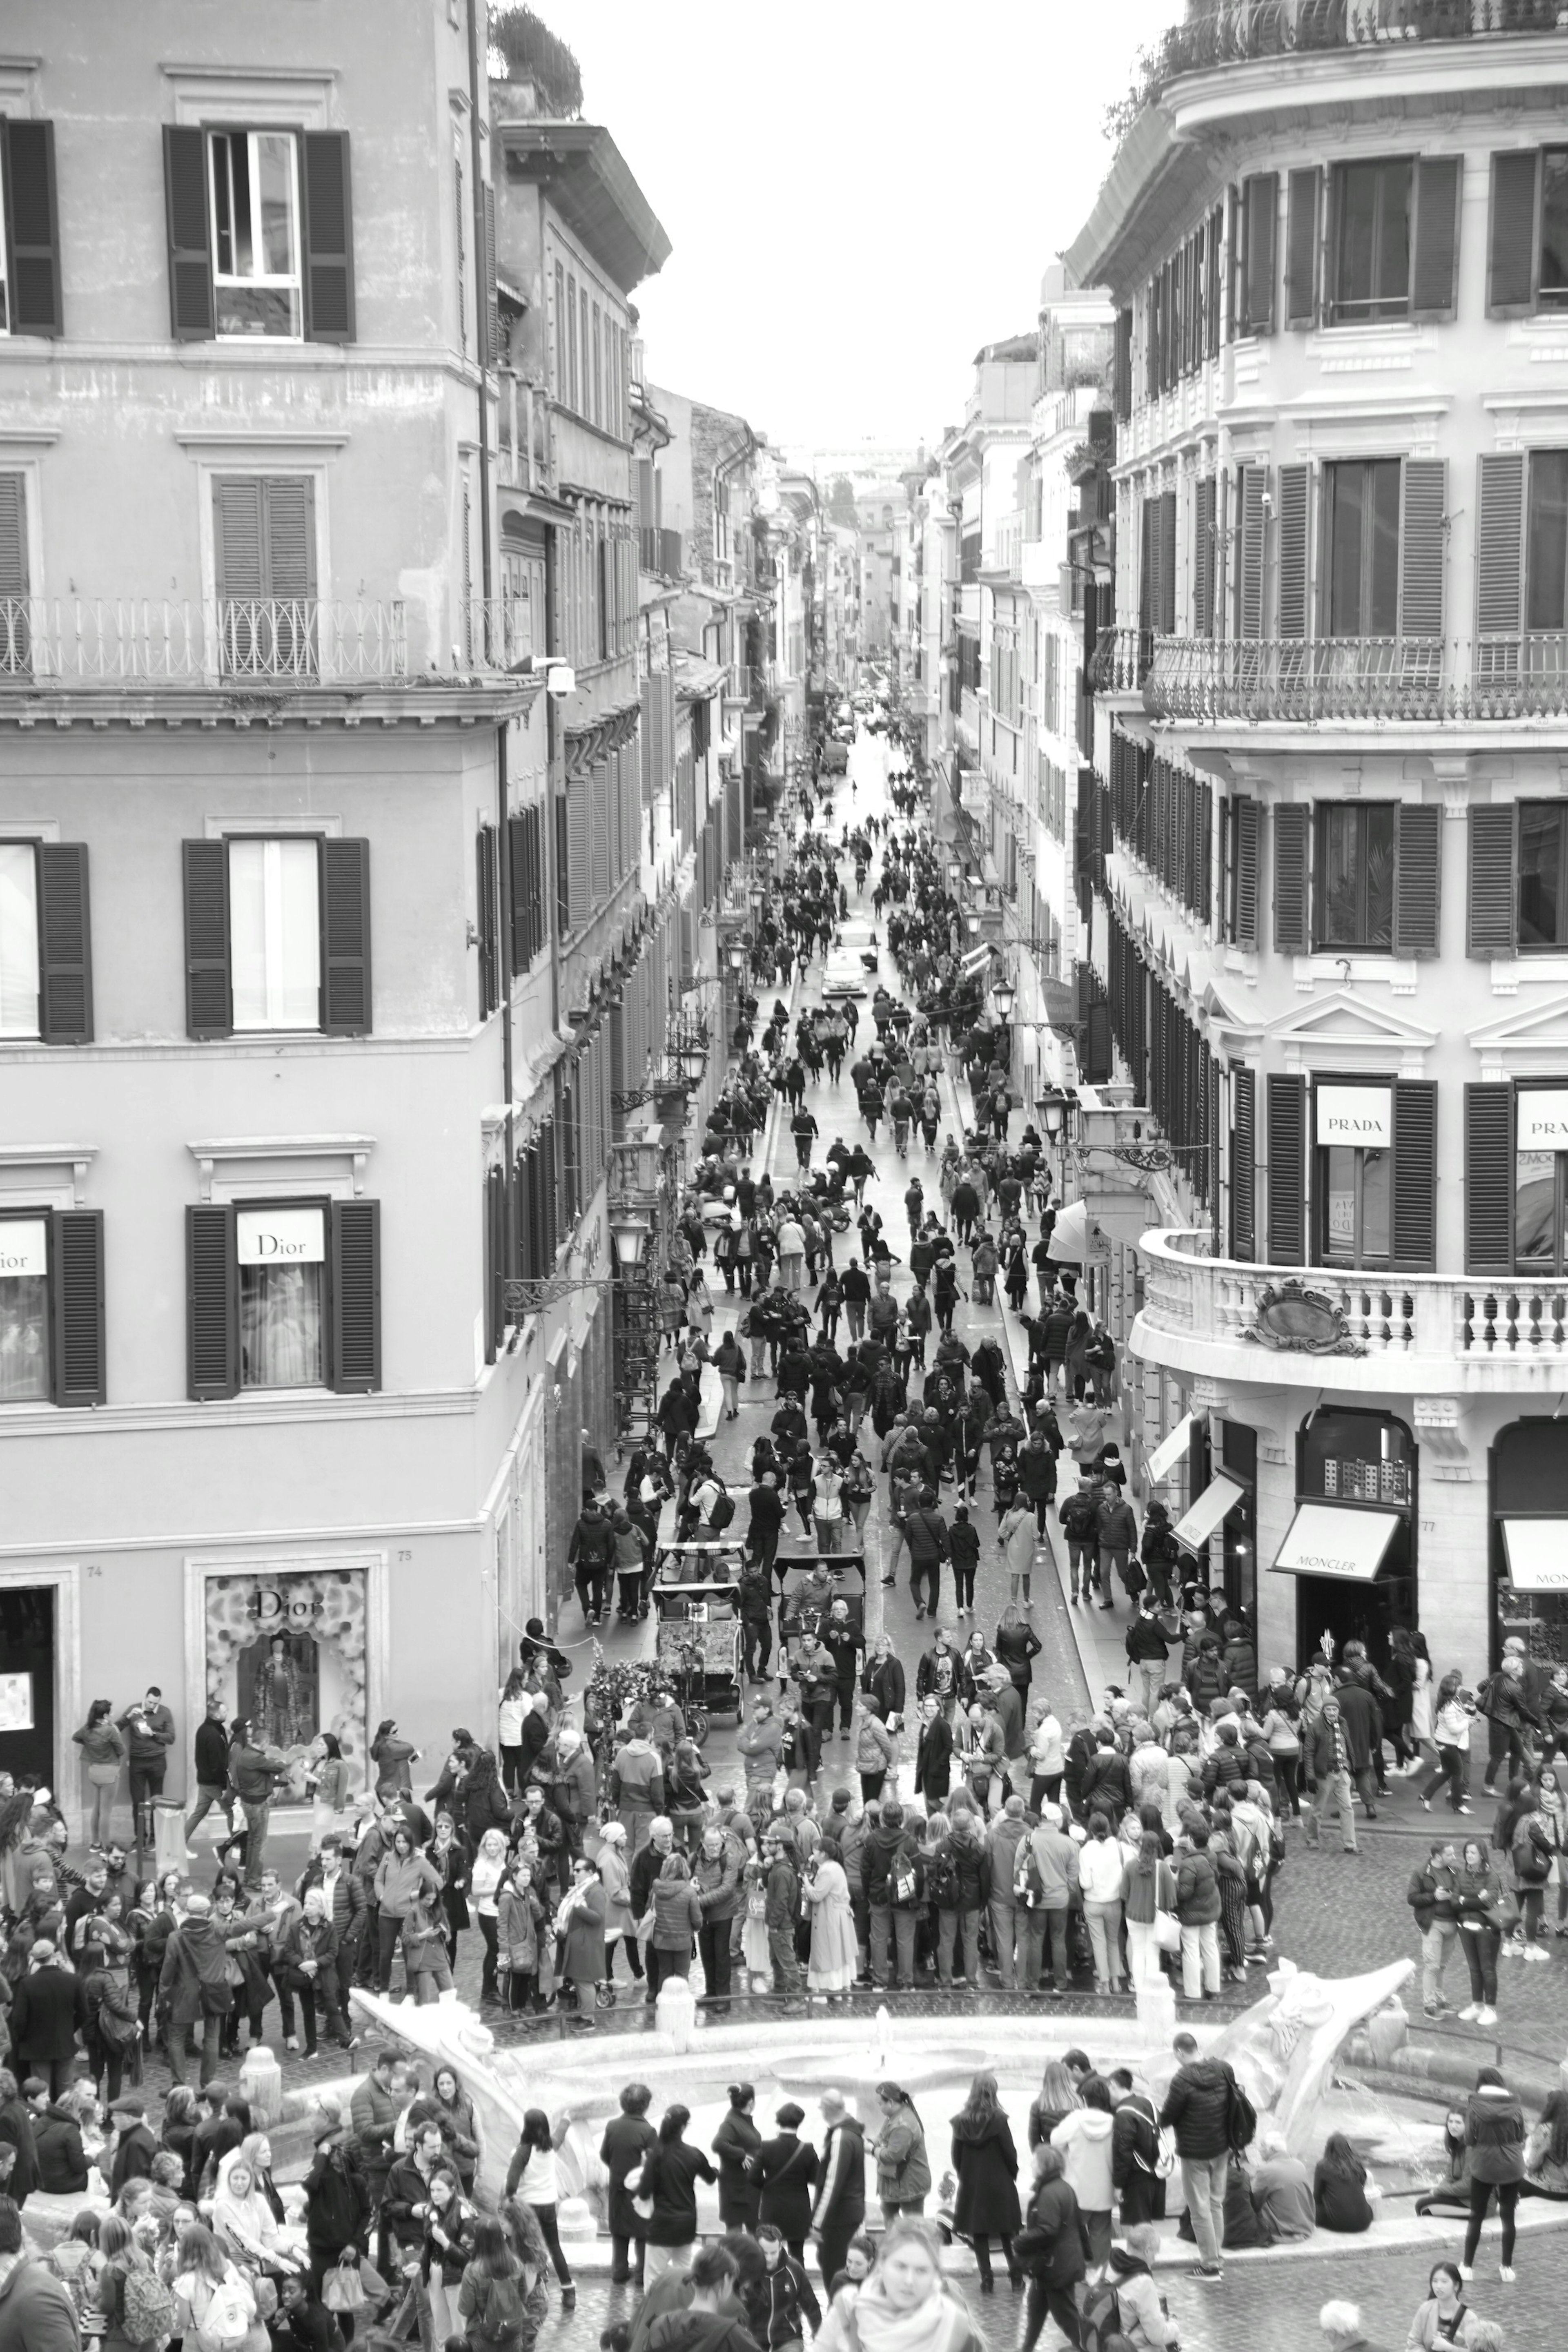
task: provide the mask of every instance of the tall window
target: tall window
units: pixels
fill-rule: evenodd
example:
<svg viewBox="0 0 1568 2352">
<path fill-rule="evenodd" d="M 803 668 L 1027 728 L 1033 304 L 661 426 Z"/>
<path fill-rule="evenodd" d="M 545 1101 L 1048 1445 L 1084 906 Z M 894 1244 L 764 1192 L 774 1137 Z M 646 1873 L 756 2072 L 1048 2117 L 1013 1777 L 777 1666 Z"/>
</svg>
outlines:
<svg viewBox="0 0 1568 2352">
<path fill-rule="evenodd" d="M 1568 943 L 1568 813 L 1559 803 L 1520 803 L 1518 812 L 1518 940 L 1521 947 L 1560 947 Z"/>
<path fill-rule="evenodd" d="M 39 1033 L 39 948 L 36 851 L 32 843 L 0 843 L 0 1038 L 37 1038 Z"/>
<path fill-rule="evenodd" d="M 1410 159 L 1344 163 L 1335 168 L 1333 185 L 1335 233 L 1335 317 L 1345 321 L 1403 318 L 1408 310 L 1413 167 Z"/>
<path fill-rule="evenodd" d="M 1323 1264 L 1368 1268 L 1388 1263 L 1391 1252 L 1392 1096 L 1390 1087 L 1320 1086 L 1313 1091 L 1318 1153 L 1319 1259 Z"/>
<path fill-rule="evenodd" d="M 299 215 L 295 135 L 278 131 L 213 131 L 208 142 L 217 333 L 222 336 L 300 337 L 303 332 L 298 233 Z"/>
<path fill-rule="evenodd" d="M 567 279 L 567 404 L 573 412 L 580 413 L 577 320 L 577 289 L 575 277 L 569 273 Z"/>
<path fill-rule="evenodd" d="M 228 845 L 234 1028 L 238 1031 L 316 1029 L 320 1025 L 320 979 L 319 852 L 316 839 L 233 839 Z"/>
<path fill-rule="evenodd" d="M 46 1400 L 50 1394 L 48 1311 L 47 1223 L 44 1216 L 0 1218 L 0 1403 Z"/>
<path fill-rule="evenodd" d="M 325 1211 L 320 1205 L 240 1209 L 236 1218 L 239 1294 L 240 1382 L 242 1388 L 288 1388 L 324 1385 L 326 1355 L 324 1324 Z"/>
<path fill-rule="evenodd" d="M 1335 637 L 1393 636 L 1398 629 L 1401 467 L 1397 458 L 1334 465 L 1329 468 L 1329 635 Z"/>
<path fill-rule="evenodd" d="M 1520 1150 L 1516 1156 L 1515 1192 L 1515 1255 L 1519 1270 L 1561 1276 L 1568 1273 L 1568 1150 Z M 1527 1096 L 1521 1096 L 1521 1122 Z"/>
<path fill-rule="evenodd" d="M 1526 627 L 1530 632 L 1560 633 L 1568 625 L 1568 450 L 1531 451 L 1529 460 L 1529 493 L 1526 547 Z"/>
<path fill-rule="evenodd" d="M 1322 803 L 1317 807 L 1314 865 L 1314 937 L 1317 947 L 1377 950 L 1392 946 L 1395 873 L 1395 810 L 1392 804 Z"/>
<path fill-rule="evenodd" d="M 592 415 L 595 425 L 603 424 L 602 389 L 601 322 L 600 306 L 596 303 L 592 305 L 591 321 L 592 376 Z"/>
</svg>

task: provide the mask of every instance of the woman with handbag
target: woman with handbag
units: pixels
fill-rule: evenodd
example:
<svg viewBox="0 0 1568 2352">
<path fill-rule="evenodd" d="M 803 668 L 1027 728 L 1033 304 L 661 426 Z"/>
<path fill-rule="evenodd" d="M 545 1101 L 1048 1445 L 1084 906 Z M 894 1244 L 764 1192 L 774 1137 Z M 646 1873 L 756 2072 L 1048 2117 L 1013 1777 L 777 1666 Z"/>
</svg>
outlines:
<svg viewBox="0 0 1568 2352">
<path fill-rule="evenodd" d="M 1161 1955 L 1180 1950 L 1180 1927 L 1176 1913 L 1176 1875 L 1164 1855 L 1161 1839 L 1154 1831 L 1145 1831 L 1140 1838 L 1137 1855 L 1126 1864 L 1123 1875 L 1122 1906 L 1127 1936 L 1130 1983 L 1134 1993 L 1142 1984 L 1157 1984 L 1161 1974 Z"/>
<path fill-rule="evenodd" d="M 474 2251 L 477 2213 L 465 2201 L 457 2176 L 443 2167 L 433 2175 L 428 2185 L 420 2273 L 429 2305 L 432 2345 L 441 2347 L 456 2332 L 460 2285 Z"/>
<path fill-rule="evenodd" d="M 563 1937 L 559 1970 L 563 1982 L 570 1982 L 576 1995 L 576 2024 L 589 2031 L 594 2028 L 598 1990 L 605 1976 L 605 1891 L 598 1864 L 580 1853 L 572 1860 L 572 1883 L 558 1911 L 555 1923 L 558 1935 Z"/>
<path fill-rule="evenodd" d="M 553 2125 L 544 2109 L 529 2108 L 524 2115 L 520 2136 L 507 2174 L 506 2195 L 529 2206 L 538 2223 L 561 2289 L 561 2306 L 569 2310 L 576 2306 L 575 2284 L 559 2239 L 558 2212 L 561 2193 L 557 2156 L 577 2115 L 574 2108 L 562 2108 Z"/>
</svg>

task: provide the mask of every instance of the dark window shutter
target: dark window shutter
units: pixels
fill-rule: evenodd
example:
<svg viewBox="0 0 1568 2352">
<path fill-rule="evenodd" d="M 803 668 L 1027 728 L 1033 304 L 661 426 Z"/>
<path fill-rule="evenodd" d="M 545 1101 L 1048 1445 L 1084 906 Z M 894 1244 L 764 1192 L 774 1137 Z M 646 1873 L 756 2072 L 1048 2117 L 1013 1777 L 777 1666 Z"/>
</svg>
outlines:
<svg viewBox="0 0 1568 2352">
<path fill-rule="evenodd" d="M 325 839 L 321 845 L 322 1029 L 326 1034 L 367 1035 L 371 1030 L 371 919 L 369 880 L 369 842 L 361 839 Z"/>
<path fill-rule="evenodd" d="M 1534 300 L 1537 230 L 1538 152 L 1530 151 L 1494 153 L 1491 167 L 1488 295 L 1488 311 L 1494 316 L 1529 312 Z"/>
<path fill-rule="evenodd" d="M 1086 1033 L 1086 1078 L 1089 1085 L 1109 1084 L 1113 1071 L 1113 1045 L 1111 1026 L 1111 1009 L 1108 1001 L 1100 996 L 1089 1004 Z"/>
<path fill-rule="evenodd" d="M 1396 954 L 1416 957 L 1437 957 L 1440 951 L 1440 854 L 1442 811 L 1435 806 L 1400 806 L 1396 812 L 1394 930 L 1394 948 Z"/>
<path fill-rule="evenodd" d="M 1275 323 L 1275 256 L 1279 181 L 1277 172 L 1250 175 L 1243 184 L 1244 219 L 1244 291 L 1245 313 L 1241 331 L 1253 335 L 1271 335 Z"/>
<path fill-rule="evenodd" d="M 505 1223 L 506 1203 L 505 1181 L 502 1171 L 494 1167 L 486 1172 L 484 1190 L 483 1229 L 484 1290 L 483 1303 L 485 1362 L 496 1362 L 504 1319 L 502 1286 L 505 1276 Z"/>
<path fill-rule="evenodd" d="M 0 599 L 26 599 L 29 593 L 29 579 L 25 478 L 20 471 L 0 472 Z M 26 642 L 25 619 L 21 615 L 17 631 L 0 634 L 0 664 L 8 671 L 25 665 L 18 659 Z"/>
<path fill-rule="evenodd" d="M 220 600 L 255 601 L 267 594 L 262 480 L 258 478 L 223 478 L 214 484 L 214 568 L 216 592 Z"/>
<path fill-rule="evenodd" d="M 1230 1256 L 1249 1263 L 1256 1254 L 1256 1079 L 1252 1069 L 1234 1066 L 1230 1074 L 1232 1108 L 1229 1175 L 1230 1192 Z"/>
<path fill-rule="evenodd" d="M 172 331 L 174 340 L 206 340 L 215 335 L 215 312 L 209 232 L 206 136 L 201 129 L 164 125 L 163 141 L 167 235 L 169 256 Z"/>
<path fill-rule="evenodd" d="M 238 1391 L 237 1250 L 235 1210 L 231 1206 L 186 1205 L 188 1391 L 193 1400 L 232 1398 Z"/>
<path fill-rule="evenodd" d="M 267 581 L 262 593 L 276 601 L 307 601 L 316 595 L 314 500 L 314 483 L 308 478 L 266 478 L 260 483 L 265 520 L 264 551 Z"/>
<path fill-rule="evenodd" d="M 1517 879 L 1515 812 L 1511 806 L 1472 806 L 1469 812 L 1469 881 L 1467 929 L 1467 957 L 1479 960 L 1512 957 L 1516 950 Z"/>
<path fill-rule="evenodd" d="M 1176 497 L 1174 489 L 1161 494 L 1160 552 L 1161 560 L 1157 625 L 1162 635 L 1172 635 L 1176 632 Z"/>
<path fill-rule="evenodd" d="M 47 121 L 0 119 L 0 167 L 3 171 L 10 323 L 12 334 L 56 338 L 63 333 L 63 320 L 53 124 Z"/>
<path fill-rule="evenodd" d="M 1316 323 L 1318 313 L 1318 270 L 1322 171 L 1315 167 L 1291 171 L 1288 176 L 1284 311 L 1284 324 L 1292 327 L 1311 327 Z"/>
<path fill-rule="evenodd" d="M 51 1244 L 53 1325 L 52 1402 L 58 1407 L 90 1407 L 106 1402 L 104 1282 L 104 1222 L 102 1211 L 72 1211 L 53 1213 Z"/>
<path fill-rule="evenodd" d="M 481 283 L 482 307 L 482 364 L 493 368 L 499 366 L 503 355 L 498 306 L 495 187 L 487 181 L 483 187 L 484 246 Z"/>
<path fill-rule="evenodd" d="M 41 844 L 38 850 L 39 891 L 40 1036 L 45 1043 L 85 1043 L 93 1038 L 88 851 L 84 843 Z"/>
<path fill-rule="evenodd" d="M 1302 640 L 1307 636 L 1309 467 L 1305 465 L 1292 464 L 1281 467 L 1278 478 L 1279 540 L 1278 634 L 1281 639 Z"/>
<path fill-rule="evenodd" d="M 1310 947 L 1309 843 L 1312 811 L 1303 805 L 1282 804 L 1273 811 L 1274 882 L 1273 944 L 1275 953 L 1307 953 Z"/>
<path fill-rule="evenodd" d="M 1267 1080 L 1268 1133 L 1267 1208 L 1269 1260 L 1271 1264 L 1299 1265 L 1305 1262 L 1307 1094 L 1304 1075 L 1270 1073 Z"/>
<path fill-rule="evenodd" d="M 232 1033 L 227 845 L 221 841 L 188 841 L 183 844 L 186 984 L 187 1032 L 193 1038 L 225 1037 Z"/>
<path fill-rule="evenodd" d="M 1235 801 L 1235 894 L 1234 944 L 1255 949 L 1259 943 L 1258 915 L 1260 869 L 1259 803 L 1249 796 L 1241 796 Z"/>
<path fill-rule="evenodd" d="M 590 778 L 581 771 L 569 782 L 567 795 L 568 866 L 570 928 L 577 931 L 587 920 L 591 910 L 591 803 Z"/>
<path fill-rule="evenodd" d="M 1446 461 L 1406 459 L 1403 467 L 1400 557 L 1400 629 L 1405 638 L 1436 640 L 1443 635 L 1445 545 Z"/>
<path fill-rule="evenodd" d="M 307 340 L 344 344 L 355 341 L 350 144 L 347 131 L 307 131 L 303 137 L 304 232 L 304 280 Z"/>
<path fill-rule="evenodd" d="M 1237 635 L 1257 640 L 1263 635 L 1263 558 L 1264 516 L 1262 500 L 1267 480 L 1267 468 L 1245 465 L 1238 469 L 1237 516 L 1239 545 L 1237 570 Z"/>
<path fill-rule="evenodd" d="M 1457 156 L 1418 161 L 1416 167 L 1416 192 L 1410 314 L 1413 319 L 1450 319 L 1456 310 L 1461 162 Z"/>
<path fill-rule="evenodd" d="M 381 1384 L 380 1202 L 375 1201 L 356 1200 L 330 1203 L 332 1388 L 340 1393 L 374 1391 Z"/>
<path fill-rule="evenodd" d="M 1469 1275 L 1486 1277 L 1507 1276 L 1512 1273 L 1514 1155 L 1512 1087 L 1505 1083 L 1468 1084 L 1465 1088 L 1465 1266 Z"/>
<path fill-rule="evenodd" d="M 1115 328 L 1113 388 L 1114 414 L 1120 421 L 1128 421 L 1132 413 L 1132 348 L 1133 313 L 1129 308 L 1118 310 Z"/>
<path fill-rule="evenodd" d="M 528 814 L 514 814 L 507 819 L 507 853 L 510 873 L 511 923 L 512 930 L 511 953 L 514 971 L 525 973 L 531 960 L 530 919 L 531 912 L 531 879 L 529 872 Z"/>
<path fill-rule="evenodd" d="M 476 924 L 478 961 L 479 1008 L 481 1019 L 489 1015 L 499 1003 L 499 976 L 497 927 L 497 891 L 496 828 L 481 824 L 476 838 Z"/>
<path fill-rule="evenodd" d="M 1406 1270 L 1430 1270 L 1436 1265 L 1437 1087 L 1434 1081 L 1397 1081 L 1393 1087 L 1393 1265 Z"/>
<path fill-rule="evenodd" d="M 1221 331 L 1220 265 L 1219 261 L 1224 208 L 1217 205 L 1209 214 L 1207 244 L 1205 306 L 1207 357 L 1213 359 L 1219 355 Z"/>
<path fill-rule="evenodd" d="M 1198 636 L 1210 636 L 1215 633 L 1216 521 L 1216 481 L 1212 476 L 1197 481 L 1195 502 L 1194 591 L 1194 628 Z"/>
<path fill-rule="evenodd" d="M 1519 638 L 1522 625 L 1522 570 L 1525 471 L 1522 452 L 1479 457 L 1477 575 L 1477 626 L 1481 638 Z"/>
</svg>

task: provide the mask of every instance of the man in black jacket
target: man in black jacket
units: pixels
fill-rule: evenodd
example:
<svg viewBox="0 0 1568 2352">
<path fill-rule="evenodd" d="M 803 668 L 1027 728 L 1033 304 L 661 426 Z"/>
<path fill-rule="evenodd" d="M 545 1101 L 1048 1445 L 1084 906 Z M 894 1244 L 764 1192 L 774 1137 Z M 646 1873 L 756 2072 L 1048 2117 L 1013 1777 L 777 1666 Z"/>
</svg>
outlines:
<svg viewBox="0 0 1568 2352">
<path fill-rule="evenodd" d="M 608 1519 L 601 1513 L 596 1501 L 586 1497 L 569 1542 L 567 1559 L 574 1570 L 574 1581 L 585 1625 L 601 1623 L 606 1612 L 614 1550 L 614 1532 Z"/>
<path fill-rule="evenodd" d="M 1195 2037 L 1183 2031 L 1172 2042 L 1178 2065 L 1158 2118 L 1159 2127 L 1173 2129 L 1185 2196 L 1200 2256 L 1192 2274 L 1211 2280 L 1222 2276 L 1221 2251 L 1226 2183 L 1229 2163 L 1231 2100 L 1237 2085 L 1230 2065 L 1217 2058 L 1200 2055 Z"/>
<path fill-rule="evenodd" d="M 765 1471 L 748 1492 L 749 1517 L 745 1553 L 770 1580 L 775 1569 L 785 1507 L 776 1475 Z"/>
<path fill-rule="evenodd" d="M 1427 2018 L 1437 2018 L 1451 2009 L 1442 1991 L 1447 1961 L 1458 1936 L 1459 1904 L 1457 1888 L 1458 1855 L 1449 1841 L 1434 1841 L 1426 1863 L 1412 1874 L 1406 1894 L 1422 1937 L 1424 2012 Z"/>
<path fill-rule="evenodd" d="M 234 1828 L 232 1795 L 229 1787 L 229 1747 L 224 1703 L 221 1697 L 210 1700 L 206 1719 L 197 1727 L 193 1746 L 197 1803 L 186 1822 L 185 1833 L 187 1843 L 193 1839 L 196 1829 L 213 1807 L 218 1807 L 231 1833 Z"/>
<path fill-rule="evenodd" d="M 22 2074 L 47 2080 L 50 2098 L 60 2098 L 71 2079 L 77 2032 L 85 2026 L 87 2016 L 82 1978 L 62 1966 L 54 1942 L 42 1937 L 31 1946 L 28 1969 L 16 1985 L 10 2010 L 11 2045 Z"/>
<path fill-rule="evenodd" d="M 850 2241 L 862 2227 L 865 2215 L 865 2151 L 862 2127 L 835 2087 L 823 2091 L 820 2104 L 826 2130 L 821 2156 L 818 2192 L 810 2224 L 824 2284 L 828 2288 L 842 2267 Z"/>
<path fill-rule="evenodd" d="M 322 2110 L 313 2126 L 315 2152 L 305 2180 L 307 2243 L 309 2256 L 311 2294 L 319 2297 L 323 2278 L 347 2247 L 362 2245 L 362 2235 L 371 2210 L 371 2188 L 354 2148 L 352 2132 L 343 2126 L 335 2114 Z"/>
</svg>

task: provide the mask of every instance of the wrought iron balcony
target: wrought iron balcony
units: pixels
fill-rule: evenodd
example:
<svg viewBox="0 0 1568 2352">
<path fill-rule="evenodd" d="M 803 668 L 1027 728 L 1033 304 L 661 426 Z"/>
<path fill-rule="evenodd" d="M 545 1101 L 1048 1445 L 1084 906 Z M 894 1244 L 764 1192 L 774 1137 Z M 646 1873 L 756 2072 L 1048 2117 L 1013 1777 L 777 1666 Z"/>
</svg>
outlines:
<svg viewBox="0 0 1568 2352">
<path fill-rule="evenodd" d="M 1308 640 L 1156 637 L 1139 680 L 1145 709 L 1155 718 L 1206 725 L 1229 721 L 1311 725 L 1322 721 L 1399 721 L 1415 723 L 1568 717 L 1568 635 L 1552 633 L 1488 640 L 1473 646 L 1456 640 L 1385 636 Z M 1118 683 L 1128 677 L 1128 655 L 1119 646 L 1113 660 Z"/>
<path fill-rule="evenodd" d="M 1154 640 L 1152 633 L 1144 630 L 1112 626 L 1100 630 L 1091 666 L 1091 684 L 1096 693 L 1125 693 L 1140 691 L 1153 658 Z"/>
<path fill-rule="evenodd" d="M 1556 31 L 1560 22 L 1560 0 L 1190 0 L 1186 20 L 1166 34 L 1150 60 L 1141 102 L 1147 103 L 1177 77 L 1249 59 L 1413 42 L 1453 41 Z"/>
</svg>

